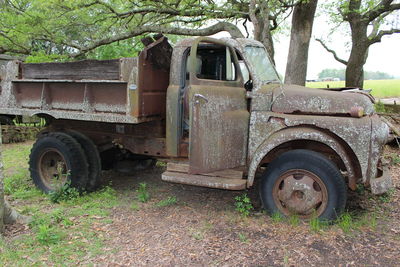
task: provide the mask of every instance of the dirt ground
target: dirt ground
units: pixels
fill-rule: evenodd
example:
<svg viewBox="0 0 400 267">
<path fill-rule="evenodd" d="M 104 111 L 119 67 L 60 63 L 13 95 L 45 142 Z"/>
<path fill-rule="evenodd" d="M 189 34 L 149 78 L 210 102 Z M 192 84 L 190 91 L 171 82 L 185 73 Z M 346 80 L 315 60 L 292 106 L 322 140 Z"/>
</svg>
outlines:
<svg viewBox="0 0 400 267">
<path fill-rule="evenodd" d="M 360 228 L 346 233 L 338 226 L 330 226 L 320 231 L 311 231 L 308 223 L 299 222 L 296 226 L 288 222 L 275 222 L 268 216 L 262 213 L 257 196 L 257 190 L 248 191 L 256 209 L 249 218 L 243 218 L 234 209 L 234 197 L 243 193 L 217 190 L 167 183 L 160 180 L 160 176 L 165 168 L 161 167 L 132 176 L 112 176 L 113 185 L 127 204 L 135 201 L 135 190 L 140 182 L 145 182 L 150 186 L 151 200 L 139 206 L 138 210 L 133 211 L 129 206 L 122 206 L 114 209 L 112 215 L 113 223 L 99 229 L 109 238 L 105 255 L 100 257 L 83 259 L 80 263 L 84 265 L 92 263 L 107 266 L 145 265 L 150 266 L 184 266 L 191 265 L 208 266 L 212 265 L 233 266 L 398 266 L 400 261 L 400 165 L 392 167 L 391 171 L 396 188 L 390 195 L 390 201 L 371 196 L 367 191 L 362 195 L 350 193 L 347 210 L 356 216 L 364 216 L 366 220 L 376 221 L 376 226 L 367 224 Z M 176 205 L 162 208 L 154 206 L 159 200 L 175 195 L 178 201 Z M 399 150 L 390 149 L 387 153 L 400 155 Z"/>
<path fill-rule="evenodd" d="M 337 225 L 325 226 L 318 230 L 312 230 L 309 223 L 286 220 L 282 221 L 276 220 L 263 213 L 258 200 L 257 187 L 246 192 L 250 197 L 254 208 L 249 217 L 243 217 L 234 209 L 235 197 L 244 193 L 174 184 L 164 182 L 159 178 L 166 167 L 159 165 L 150 170 L 139 172 L 133 175 L 123 175 L 113 172 L 104 172 L 105 182 L 112 181 L 112 187 L 117 191 L 120 205 L 112 210 L 110 224 L 95 224 L 91 227 L 107 239 L 100 255 L 95 256 L 88 254 L 77 261 L 76 265 L 115 266 L 302 266 L 399 266 L 400 262 L 400 164 L 394 164 L 390 169 L 396 188 L 383 197 L 372 196 L 369 191 L 360 189 L 356 192 L 349 192 L 349 196 L 347 209 L 352 218 L 349 224 L 349 231 L 345 231 Z M 148 202 L 142 203 L 137 200 L 137 189 L 143 181 L 147 184 L 150 197 Z M 400 149 L 388 148 L 385 153 L 388 158 L 400 158 Z M 156 204 L 169 197 L 176 197 L 176 203 L 169 206 L 161 207 Z M 8 231 L 20 231 L 20 234 L 29 230 L 24 230 L 8 227 Z"/>
</svg>

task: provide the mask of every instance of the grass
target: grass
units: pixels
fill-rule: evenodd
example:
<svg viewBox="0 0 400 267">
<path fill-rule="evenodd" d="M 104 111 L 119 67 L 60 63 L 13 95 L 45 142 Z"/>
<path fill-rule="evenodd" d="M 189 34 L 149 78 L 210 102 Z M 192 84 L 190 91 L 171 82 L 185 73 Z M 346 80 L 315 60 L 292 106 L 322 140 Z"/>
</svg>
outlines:
<svg viewBox="0 0 400 267">
<path fill-rule="evenodd" d="M 358 231 L 362 229 L 364 227 L 369 227 L 373 229 L 375 228 L 377 224 L 376 219 L 376 214 L 372 211 L 368 214 L 363 214 L 357 215 L 353 213 L 347 211 L 342 214 L 337 218 L 336 223 L 337 227 L 338 227 L 343 230 L 344 233 L 349 233 L 353 231 Z"/>
<path fill-rule="evenodd" d="M 150 198 L 150 195 L 148 191 L 147 184 L 145 183 L 140 183 L 138 189 L 136 190 L 137 194 L 137 197 L 139 201 L 143 203 L 147 202 Z"/>
<path fill-rule="evenodd" d="M 103 246 L 106 239 L 101 230 L 108 224 L 113 222 L 108 218 L 112 208 L 119 205 L 116 191 L 110 187 L 106 187 L 99 191 L 74 198 L 59 199 L 59 204 L 53 204 L 48 197 L 35 188 L 30 179 L 27 164 L 29 152 L 31 147 L 25 143 L 3 146 L 4 171 L 5 177 L 4 183 L 6 195 L 13 200 L 18 200 L 17 208 L 21 214 L 32 216 L 32 220 L 26 233 L 19 235 L 18 238 L 0 240 L 0 261 L 2 266 L 62 266 L 75 265 L 88 256 L 92 257 L 104 253 Z"/>
<path fill-rule="evenodd" d="M 162 207 L 171 206 L 177 204 L 177 200 L 175 196 L 171 196 L 173 197 L 169 197 L 160 201 L 155 205 L 158 207 Z"/>
<path fill-rule="evenodd" d="M 248 243 L 249 241 L 246 235 L 242 233 L 238 233 L 239 240 L 244 243 Z"/>
<path fill-rule="evenodd" d="M 371 93 L 375 98 L 381 98 L 400 97 L 400 80 L 391 79 L 389 80 L 366 80 L 364 83 L 364 89 L 372 89 Z M 312 88 L 326 88 L 328 84 L 330 88 L 339 87 L 345 87 L 345 81 L 331 81 L 327 82 L 310 82 L 305 85 Z"/>
</svg>

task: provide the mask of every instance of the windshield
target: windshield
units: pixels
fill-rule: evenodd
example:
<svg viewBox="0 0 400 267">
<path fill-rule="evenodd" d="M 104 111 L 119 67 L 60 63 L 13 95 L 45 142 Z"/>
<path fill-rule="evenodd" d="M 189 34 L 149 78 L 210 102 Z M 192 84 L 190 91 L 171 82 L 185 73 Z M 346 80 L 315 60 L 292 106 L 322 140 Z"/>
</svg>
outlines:
<svg viewBox="0 0 400 267">
<path fill-rule="evenodd" d="M 253 71 L 257 78 L 266 83 L 276 82 L 280 82 L 280 80 L 273 65 L 270 60 L 267 54 L 265 49 L 263 47 L 251 46 L 246 46 L 245 51 L 247 58 L 252 66 Z"/>
</svg>

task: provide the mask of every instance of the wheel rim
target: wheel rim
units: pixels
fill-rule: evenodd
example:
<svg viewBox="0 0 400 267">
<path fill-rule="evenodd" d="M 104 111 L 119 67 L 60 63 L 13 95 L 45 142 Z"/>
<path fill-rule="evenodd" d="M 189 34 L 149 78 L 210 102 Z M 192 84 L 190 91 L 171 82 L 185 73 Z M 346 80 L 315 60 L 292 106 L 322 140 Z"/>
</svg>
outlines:
<svg viewBox="0 0 400 267">
<path fill-rule="evenodd" d="M 45 186 L 49 188 L 50 190 L 54 190 L 59 188 L 66 183 L 68 176 L 68 170 L 67 163 L 64 157 L 58 150 L 54 149 L 48 149 L 42 153 L 39 159 L 38 166 L 40 176 Z"/>
<path fill-rule="evenodd" d="M 308 171 L 300 169 L 287 171 L 279 177 L 273 187 L 273 198 L 278 208 L 283 214 L 287 216 L 295 214 L 303 218 L 319 217 L 323 213 L 326 208 L 328 200 L 328 194 L 327 189 L 320 177 Z"/>
</svg>

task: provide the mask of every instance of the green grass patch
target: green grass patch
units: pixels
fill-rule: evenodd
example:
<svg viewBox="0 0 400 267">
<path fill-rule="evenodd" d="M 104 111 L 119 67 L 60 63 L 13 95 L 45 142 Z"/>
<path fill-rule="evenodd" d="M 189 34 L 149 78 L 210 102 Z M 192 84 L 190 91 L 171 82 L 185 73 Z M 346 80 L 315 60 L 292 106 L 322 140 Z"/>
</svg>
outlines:
<svg viewBox="0 0 400 267">
<path fill-rule="evenodd" d="M 242 233 L 238 233 L 239 240 L 244 243 L 248 243 L 249 241 L 246 235 Z"/>
<path fill-rule="evenodd" d="M 136 190 L 137 194 L 137 197 L 139 201 L 143 203 L 147 202 L 150 198 L 150 193 L 148 192 L 148 188 L 146 183 L 140 183 L 138 189 Z"/>
<path fill-rule="evenodd" d="M 3 155 L 5 170 L 5 193 L 13 199 L 20 199 L 15 207 L 21 214 L 32 216 L 32 221 L 29 225 L 30 231 L 13 239 L 0 239 L 0 261 L 2 266 L 66 266 L 79 264 L 84 258 L 89 259 L 100 254 L 106 253 L 103 249 L 106 238 L 103 232 L 106 225 L 113 222 L 109 217 L 113 207 L 119 206 L 119 199 L 115 190 L 108 186 L 96 192 L 88 193 L 71 198 L 59 198 L 56 204 L 52 203 L 48 197 L 35 188 L 29 176 L 28 165 L 28 157 L 31 146 L 25 144 L 3 146 Z"/>
<path fill-rule="evenodd" d="M 175 196 L 171 196 L 173 197 L 169 197 L 160 201 L 155 205 L 158 207 L 162 207 L 171 206 L 177 204 L 177 200 Z"/>
<path fill-rule="evenodd" d="M 400 95 L 400 80 L 391 79 L 389 80 L 368 80 L 364 81 L 364 89 L 372 89 L 371 93 L 374 97 L 378 98 L 382 98 L 399 97 Z M 330 88 L 341 87 L 345 86 L 345 81 L 329 81 L 325 82 L 310 82 L 305 85 L 312 88 L 326 88 L 328 84 Z"/>
</svg>

